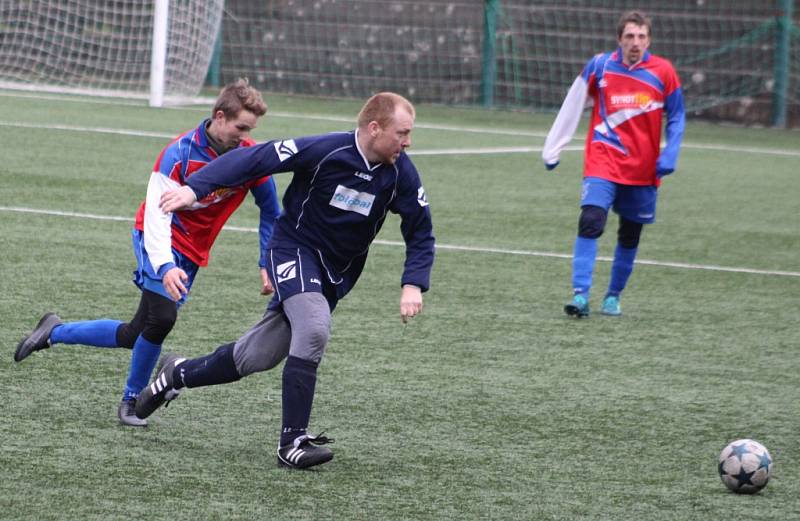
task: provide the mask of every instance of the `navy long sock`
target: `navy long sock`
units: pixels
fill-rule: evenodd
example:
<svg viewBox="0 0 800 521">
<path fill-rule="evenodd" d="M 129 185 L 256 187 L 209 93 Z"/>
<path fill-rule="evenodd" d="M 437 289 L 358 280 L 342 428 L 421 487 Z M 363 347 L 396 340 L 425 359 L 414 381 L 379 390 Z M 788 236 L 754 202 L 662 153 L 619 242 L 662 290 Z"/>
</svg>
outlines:
<svg viewBox="0 0 800 521">
<path fill-rule="evenodd" d="M 284 366 L 282 390 L 282 407 L 283 415 L 280 445 L 284 446 L 290 443 L 296 438 L 306 433 L 310 417 L 314 396 L 318 363 L 289 355 Z"/>
<path fill-rule="evenodd" d="M 180 388 L 184 386 L 190 388 L 222 384 L 236 381 L 242 379 L 235 366 L 233 355 L 234 343 L 229 343 L 219 347 L 212 353 L 203 357 L 187 360 L 176 367 L 173 375 L 175 388 Z"/>
</svg>

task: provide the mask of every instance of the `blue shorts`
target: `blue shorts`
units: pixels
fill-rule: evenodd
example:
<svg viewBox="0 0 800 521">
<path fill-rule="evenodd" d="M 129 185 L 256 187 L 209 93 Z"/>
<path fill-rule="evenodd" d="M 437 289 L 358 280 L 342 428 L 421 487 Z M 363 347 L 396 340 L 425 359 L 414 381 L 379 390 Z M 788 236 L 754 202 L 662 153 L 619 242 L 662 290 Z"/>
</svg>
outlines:
<svg viewBox="0 0 800 521">
<path fill-rule="evenodd" d="M 334 274 L 324 264 L 318 253 L 302 248 L 273 248 L 268 251 L 267 258 L 267 270 L 275 291 L 272 300 L 268 306 L 269 310 L 280 310 L 283 301 L 299 293 L 310 292 L 320 293 L 327 299 L 331 312 L 335 308 L 338 302 L 349 290 L 349 286 L 346 280 Z"/>
<path fill-rule="evenodd" d="M 137 262 L 137 268 L 133 272 L 133 282 L 141 289 L 145 289 L 163 296 L 171 300 L 172 298 L 164 287 L 162 279 L 155 271 L 150 261 L 146 250 L 144 244 L 143 232 L 134 228 L 132 232 L 133 249 Z M 187 293 L 176 303 L 179 307 L 185 302 L 199 268 L 197 264 L 190 260 L 184 255 L 172 248 L 173 257 L 176 261 L 176 266 L 182 269 L 188 275 L 188 281 L 184 283 L 187 289 Z"/>
<path fill-rule="evenodd" d="M 586 177 L 583 181 L 581 197 L 581 207 L 589 205 L 600 207 L 607 211 L 611 207 L 619 215 L 631 221 L 643 224 L 650 224 L 655 222 L 655 216 L 657 196 L 657 188 L 653 186 L 638 186 L 624 185 L 596 177 Z"/>
</svg>

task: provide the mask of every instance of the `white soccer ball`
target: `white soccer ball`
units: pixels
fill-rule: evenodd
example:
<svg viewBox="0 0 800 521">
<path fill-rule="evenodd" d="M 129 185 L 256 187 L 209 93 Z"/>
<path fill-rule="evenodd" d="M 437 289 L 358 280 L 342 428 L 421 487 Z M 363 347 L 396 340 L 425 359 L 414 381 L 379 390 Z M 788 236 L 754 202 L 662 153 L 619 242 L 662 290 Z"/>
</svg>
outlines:
<svg viewBox="0 0 800 521">
<path fill-rule="evenodd" d="M 762 444 L 750 439 L 739 439 L 728 444 L 720 453 L 718 471 L 723 482 L 732 492 L 747 494 L 756 493 L 765 487 L 769 481 L 773 466 L 773 460 L 767 449 Z"/>
</svg>

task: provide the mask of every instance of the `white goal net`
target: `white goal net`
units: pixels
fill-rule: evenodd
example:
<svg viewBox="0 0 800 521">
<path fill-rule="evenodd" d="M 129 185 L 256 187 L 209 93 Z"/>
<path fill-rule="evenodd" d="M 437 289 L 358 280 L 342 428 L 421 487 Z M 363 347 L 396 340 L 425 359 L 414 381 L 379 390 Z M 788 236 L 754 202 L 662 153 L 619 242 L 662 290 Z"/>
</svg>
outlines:
<svg viewBox="0 0 800 521">
<path fill-rule="evenodd" d="M 0 0 L 0 87 L 22 89 L 151 99 L 151 68 L 164 72 L 160 85 L 162 102 L 170 104 L 189 101 L 198 94 L 204 82 L 221 21 L 224 0 Z M 162 43 L 160 51 L 154 48 L 154 28 L 159 26 L 155 19 L 159 3 L 163 14 L 161 38 L 156 34 L 156 44 Z M 154 55 L 161 58 L 160 69 L 154 63 Z"/>
</svg>

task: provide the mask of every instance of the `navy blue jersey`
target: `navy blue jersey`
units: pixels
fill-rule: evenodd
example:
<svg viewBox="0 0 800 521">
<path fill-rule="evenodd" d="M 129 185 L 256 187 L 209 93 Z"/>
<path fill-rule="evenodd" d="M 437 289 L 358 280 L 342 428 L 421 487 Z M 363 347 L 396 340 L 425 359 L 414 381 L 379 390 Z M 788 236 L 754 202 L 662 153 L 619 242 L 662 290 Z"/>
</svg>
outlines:
<svg viewBox="0 0 800 521">
<path fill-rule="evenodd" d="M 237 186 L 248 180 L 282 172 L 293 172 L 294 176 L 283 198 L 283 209 L 276 222 L 269 248 L 304 248 L 316 251 L 329 274 L 346 280 L 351 288 L 362 270 L 371 243 L 379 231 L 389 210 L 401 216 L 401 231 L 406 243 L 406 261 L 401 283 L 416 285 L 424 291 L 428 289 L 434 254 L 434 240 L 428 203 L 418 172 L 406 154 L 402 152 L 395 164 L 370 164 L 359 148 L 355 131 L 297 138 L 292 140 L 273 141 L 230 151 L 206 166 L 186 180 L 199 200 L 218 188 Z"/>
</svg>

